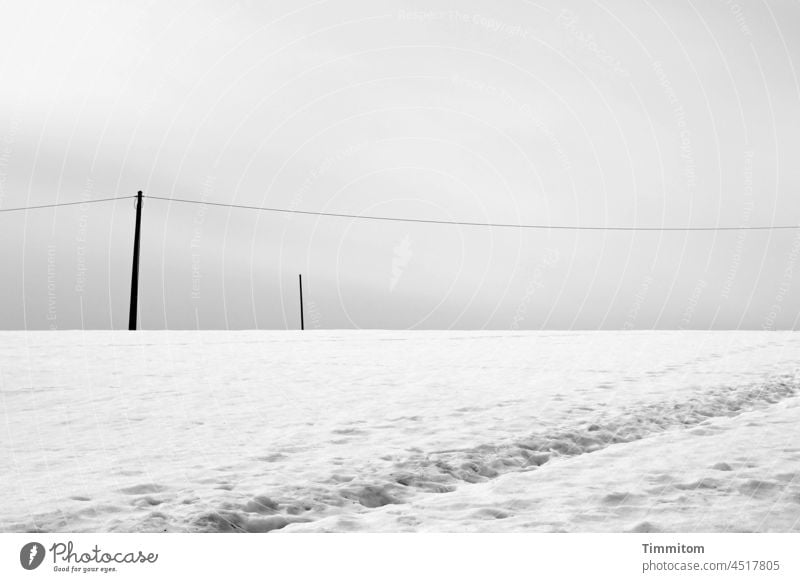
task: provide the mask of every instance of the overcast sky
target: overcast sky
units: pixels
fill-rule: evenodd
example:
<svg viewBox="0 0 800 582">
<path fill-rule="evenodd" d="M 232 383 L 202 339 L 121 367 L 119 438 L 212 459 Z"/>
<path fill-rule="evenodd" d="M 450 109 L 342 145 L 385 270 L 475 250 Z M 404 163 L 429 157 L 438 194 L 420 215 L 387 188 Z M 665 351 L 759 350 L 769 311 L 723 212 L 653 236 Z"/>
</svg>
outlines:
<svg viewBox="0 0 800 582">
<path fill-rule="evenodd" d="M 148 195 L 291 209 L 474 222 L 596 226 L 728 226 L 800 223 L 800 86 L 795 65 L 800 59 L 800 4 L 793 1 L 605 2 L 447 1 L 73 2 L 19 0 L 0 4 L 0 208 L 133 195 L 140 189 Z M 270 213 L 144 200 L 139 324 L 144 328 L 294 328 L 298 327 L 297 273 L 304 273 L 307 328 L 686 329 L 797 329 L 800 310 L 800 231 L 644 232 L 530 230 L 381 222 Z M 133 200 L 0 214 L 0 329 L 126 328 L 134 218 Z"/>
</svg>

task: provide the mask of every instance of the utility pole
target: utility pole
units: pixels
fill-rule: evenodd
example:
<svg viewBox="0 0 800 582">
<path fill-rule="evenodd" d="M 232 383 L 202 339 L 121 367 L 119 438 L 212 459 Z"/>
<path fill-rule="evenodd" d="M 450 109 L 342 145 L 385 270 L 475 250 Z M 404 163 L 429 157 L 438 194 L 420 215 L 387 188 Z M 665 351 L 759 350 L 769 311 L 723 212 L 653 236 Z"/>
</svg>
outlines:
<svg viewBox="0 0 800 582">
<path fill-rule="evenodd" d="M 136 212 L 134 242 L 132 268 L 132 274 L 130 300 L 129 325 L 129 330 L 133 331 L 137 329 L 138 291 L 139 267 L 140 243 L 141 214 L 142 210 L 142 202 L 143 196 L 142 191 L 138 191 L 136 198 Z"/>
<path fill-rule="evenodd" d="M 299 278 L 299 283 L 300 305 L 300 320 L 301 330 L 304 330 L 304 325 L 303 302 L 303 297 L 302 280 L 302 276 L 300 273 Z"/>
</svg>

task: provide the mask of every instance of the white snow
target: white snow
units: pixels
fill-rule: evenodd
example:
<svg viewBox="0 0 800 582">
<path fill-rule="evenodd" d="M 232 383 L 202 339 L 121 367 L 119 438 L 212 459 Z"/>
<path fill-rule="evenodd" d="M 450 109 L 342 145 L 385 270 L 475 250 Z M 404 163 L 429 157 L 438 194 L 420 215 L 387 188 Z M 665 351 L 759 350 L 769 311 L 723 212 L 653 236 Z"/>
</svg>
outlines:
<svg viewBox="0 0 800 582">
<path fill-rule="evenodd" d="M 800 531 L 800 334 L 789 332 L 483 332 L 360 331 L 253 332 L 0 332 L 0 475 L 0 531 L 773 531 Z"/>
</svg>

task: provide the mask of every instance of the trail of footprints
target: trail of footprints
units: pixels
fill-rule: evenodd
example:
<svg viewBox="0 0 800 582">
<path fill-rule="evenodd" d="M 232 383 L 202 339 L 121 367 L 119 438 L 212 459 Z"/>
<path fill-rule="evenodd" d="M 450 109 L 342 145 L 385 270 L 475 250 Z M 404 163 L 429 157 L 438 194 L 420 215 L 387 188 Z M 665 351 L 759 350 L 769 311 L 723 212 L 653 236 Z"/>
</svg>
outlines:
<svg viewBox="0 0 800 582">
<path fill-rule="evenodd" d="M 615 444 L 632 442 L 673 429 L 686 429 L 697 435 L 710 434 L 719 429 L 713 426 L 701 426 L 705 421 L 718 417 L 734 416 L 771 405 L 798 394 L 800 387 L 794 377 L 785 377 L 766 384 L 717 388 L 682 402 L 660 402 L 626 410 L 614 415 L 601 415 L 592 423 L 579 427 L 531 434 L 524 438 L 501 444 L 414 454 L 394 463 L 392 472 L 379 481 L 359 481 L 354 477 L 333 475 L 327 484 L 314 487 L 299 487 L 290 492 L 291 498 L 274 499 L 260 495 L 243 504 L 231 503 L 212 513 L 205 513 L 194 520 L 193 528 L 202 531 L 270 531 L 297 522 L 314 521 L 350 503 L 372 508 L 403 502 L 420 492 L 441 493 L 452 491 L 460 484 L 483 482 L 512 471 L 533 470 L 557 457 L 571 457 L 594 452 Z M 739 486 L 740 493 L 753 497 L 777 494 L 788 484 L 797 483 L 793 474 L 784 476 L 783 484 L 750 480 Z M 653 484 L 662 492 L 667 490 L 722 489 L 728 486 L 723 479 L 705 478 L 695 483 L 683 484 L 670 482 Z M 611 493 L 603 502 L 612 506 L 635 502 L 634 497 L 626 493 Z M 718 472 L 729 471 L 731 467 L 723 463 L 713 467 Z M 646 523 L 638 526 L 643 532 L 654 526 Z"/>
</svg>

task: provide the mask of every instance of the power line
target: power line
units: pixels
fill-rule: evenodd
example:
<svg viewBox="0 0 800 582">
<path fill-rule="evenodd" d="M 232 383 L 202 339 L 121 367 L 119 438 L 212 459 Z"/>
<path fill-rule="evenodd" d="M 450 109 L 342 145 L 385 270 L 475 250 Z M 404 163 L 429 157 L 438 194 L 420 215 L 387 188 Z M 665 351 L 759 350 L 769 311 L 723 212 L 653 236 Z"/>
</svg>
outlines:
<svg viewBox="0 0 800 582">
<path fill-rule="evenodd" d="M 680 227 L 640 227 L 618 226 L 590 226 L 500 223 L 461 221 L 365 215 L 256 206 L 156 196 L 144 196 L 148 198 L 171 202 L 252 210 L 268 212 L 363 220 L 462 226 L 497 228 L 512 228 L 546 230 L 593 231 L 638 231 L 661 232 L 726 231 L 793 230 L 800 229 L 800 225 L 752 225 L 730 226 Z M 0 208 L 0 212 L 13 212 L 123 200 L 135 198 L 136 196 L 119 197 L 10 208 Z"/>
<path fill-rule="evenodd" d="M 800 229 L 800 225 L 712 226 L 704 227 L 646 227 L 600 226 L 551 225 L 537 224 L 489 223 L 397 217 L 377 216 L 302 210 L 234 204 L 155 196 L 145 196 L 148 198 L 183 203 L 244 209 L 278 213 L 307 215 L 365 220 L 464 226 L 553 230 L 592 231 L 704 231 L 776 230 Z"/>
<path fill-rule="evenodd" d="M 98 199 L 70 202 L 64 202 L 33 206 L 8 208 L 0 208 L 0 212 L 11 212 L 33 210 L 76 205 L 123 200 L 133 198 L 136 196 L 124 196 L 126 197 L 121 197 Z"/>
</svg>

